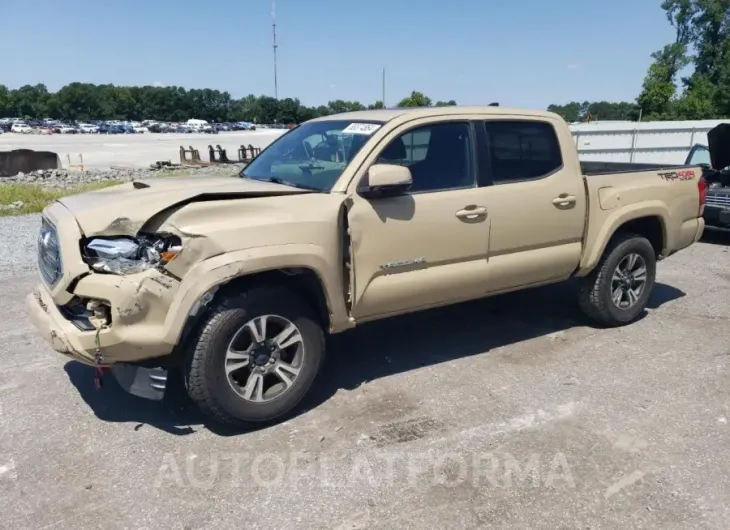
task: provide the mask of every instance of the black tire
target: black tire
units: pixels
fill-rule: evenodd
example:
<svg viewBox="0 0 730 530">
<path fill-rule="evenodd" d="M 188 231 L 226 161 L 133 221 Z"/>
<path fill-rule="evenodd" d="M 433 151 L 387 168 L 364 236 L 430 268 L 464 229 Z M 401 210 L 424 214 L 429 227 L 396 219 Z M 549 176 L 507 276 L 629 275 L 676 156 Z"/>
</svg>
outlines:
<svg viewBox="0 0 730 530">
<path fill-rule="evenodd" d="M 629 233 L 621 233 L 614 236 L 607 246 L 597 266 L 589 275 L 581 279 L 579 294 L 579 301 L 581 309 L 587 316 L 602 326 L 613 327 L 625 325 L 634 321 L 642 314 L 645 309 L 654 285 L 656 274 L 656 256 L 655 251 L 649 240 L 640 235 Z M 643 258 L 646 264 L 647 274 L 646 283 L 637 302 L 632 306 L 626 309 L 619 308 L 611 299 L 611 282 L 614 271 L 620 262 L 631 253 L 635 253 Z"/>
<path fill-rule="evenodd" d="M 323 330 L 311 307 L 289 289 L 271 286 L 255 288 L 223 299 L 214 308 L 201 326 L 197 339 L 190 349 L 186 359 L 186 385 L 191 398 L 207 416 L 219 423 L 244 428 L 255 428 L 281 420 L 295 412 L 317 377 L 324 360 L 325 352 L 325 339 Z M 246 400 L 233 390 L 224 371 L 227 347 L 237 331 L 247 322 L 254 318 L 269 314 L 278 315 L 287 319 L 298 327 L 301 334 L 304 353 L 300 371 L 292 386 L 285 393 L 269 402 L 255 403 Z"/>
</svg>

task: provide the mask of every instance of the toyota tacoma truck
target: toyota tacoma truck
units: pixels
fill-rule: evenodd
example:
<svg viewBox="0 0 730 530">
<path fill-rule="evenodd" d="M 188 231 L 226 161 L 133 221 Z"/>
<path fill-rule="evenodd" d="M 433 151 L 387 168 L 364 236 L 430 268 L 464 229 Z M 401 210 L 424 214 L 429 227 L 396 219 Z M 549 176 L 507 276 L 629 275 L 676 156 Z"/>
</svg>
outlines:
<svg viewBox="0 0 730 530">
<path fill-rule="evenodd" d="M 216 421 L 242 426 L 276 422 L 295 413 L 315 381 L 324 360 L 327 334 L 336 334 L 370 321 L 517 290 L 578 278 L 579 306 L 601 327 L 631 324 L 643 312 L 654 285 L 657 261 L 693 244 L 702 236 L 706 186 L 701 166 L 652 166 L 580 161 L 567 124 L 554 113 L 489 106 L 375 110 L 345 113 L 310 120 L 286 132 L 255 157 L 237 176 L 142 180 L 59 199 L 43 211 L 38 253 L 39 284 L 26 300 L 31 319 L 52 348 L 70 358 L 111 373 L 128 392 L 159 400 L 172 373 L 182 374 L 189 396 Z"/>
</svg>

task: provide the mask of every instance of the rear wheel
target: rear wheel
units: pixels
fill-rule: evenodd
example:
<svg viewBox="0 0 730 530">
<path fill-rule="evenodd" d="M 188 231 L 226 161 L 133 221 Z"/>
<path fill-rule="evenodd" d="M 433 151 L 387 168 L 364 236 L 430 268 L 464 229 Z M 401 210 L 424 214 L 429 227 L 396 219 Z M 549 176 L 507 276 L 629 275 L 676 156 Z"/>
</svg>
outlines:
<svg viewBox="0 0 730 530">
<path fill-rule="evenodd" d="M 634 322 L 644 310 L 654 285 L 656 273 L 656 254 L 651 244 L 645 237 L 635 234 L 626 233 L 615 236 L 609 244 L 595 270 L 582 280 L 579 297 L 581 309 L 592 319 L 605 326 L 619 326 Z"/>
<path fill-rule="evenodd" d="M 188 359 L 187 370 L 188 391 L 191 397 L 207 415 L 219 422 L 244 427 L 264 424 L 278 420 L 294 412 L 312 385 L 318 373 L 325 354 L 324 333 L 311 308 L 290 290 L 277 287 L 262 287 L 225 299 L 211 312 Z"/>
</svg>

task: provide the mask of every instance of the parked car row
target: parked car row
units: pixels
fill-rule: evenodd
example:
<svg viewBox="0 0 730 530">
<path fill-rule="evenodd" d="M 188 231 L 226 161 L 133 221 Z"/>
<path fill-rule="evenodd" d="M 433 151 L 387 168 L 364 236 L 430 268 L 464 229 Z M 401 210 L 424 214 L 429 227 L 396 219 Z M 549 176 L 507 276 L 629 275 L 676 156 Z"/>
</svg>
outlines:
<svg viewBox="0 0 730 530">
<path fill-rule="evenodd" d="M 23 134 L 86 134 L 109 133 L 139 133 L 148 132 L 147 126 L 137 123 L 107 122 L 62 122 L 49 119 L 41 120 L 35 120 L 7 119 L 0 120 L 0 130 L 7 132 L 11 132 Z"/>
<path fill-rule="evenodd" d="M 24 122 L 18 122 L 5 126 L 0 125 L 0 129 L 6 132 L 10 132 L 22 134 L 91 134 L 99 132 L 99 128 L 88 124 L 83 124 L 79 126 L 74 126 L 65 124 L 37 126 L 32 126 Z"/>
<path fill-rule="evenodd" d="M 0 120 L 0 132 L 12 132 L 22 134 L 133 134 L 152 132 L 157 133 L 199 133 L 216 134 L 222 131 L 240 131 L 262 129 L 287 129 L 293 128 L 295 124 L 256 124 L 249 122 L 216 122 L 210 123 L 204 120 L 192 119 L 182 122 L 160 122 L 152 120 L 146 120 L 141 122 L 113 120 L 106 121 L 92 120 L 85 122 L 59 121 L 48 118 L 43 120 L 26 120 L 18 118 L 5 118 Z"/>
<path fill-rule="evenodd" d="M 198 120 L 192 119 L 182 123 L 176 123 L 154 122 L 149 125 L 150 132 L 163 133 L 199 133 L 216 134 L 223 131 L 231 131 L 256 130 L 257 125 L 249 122 L 240 122 L 210 123 L 204 120 Z"/>
</svg>

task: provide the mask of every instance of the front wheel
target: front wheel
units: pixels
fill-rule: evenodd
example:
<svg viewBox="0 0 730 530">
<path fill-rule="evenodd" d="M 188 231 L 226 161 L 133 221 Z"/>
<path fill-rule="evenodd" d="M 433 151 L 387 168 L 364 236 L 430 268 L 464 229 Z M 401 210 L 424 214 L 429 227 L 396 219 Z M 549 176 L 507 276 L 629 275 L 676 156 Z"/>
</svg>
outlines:
<svg viewBox="0 0 730 530">
<path fill-rule="evenodd" d="M 308 392 L 320 370 L 325 354 L 324 332 L 311 308 L 294 293 L 287 289 L 276 287 L 261 287 L 223 299 L 209 315 L 188 358 L 186 374 L 188 393 L 206 415 L 221 423 L 243 427 L 261 425 L 281 419 L 294 411 Z"/>
<path fill-rule="evenodd" d="M 656 254 L 650 242 L 645 237 L 635 234 L 619 234 L 610 242 L 597 266 L 589 275 L 582 279 L 579 296 L 580 305 L 583 312 L 601 325 L 610 326 L 619 326 L 634 322 L 644 310 L 654 285 L 656 274 Z"/>
</svg>

